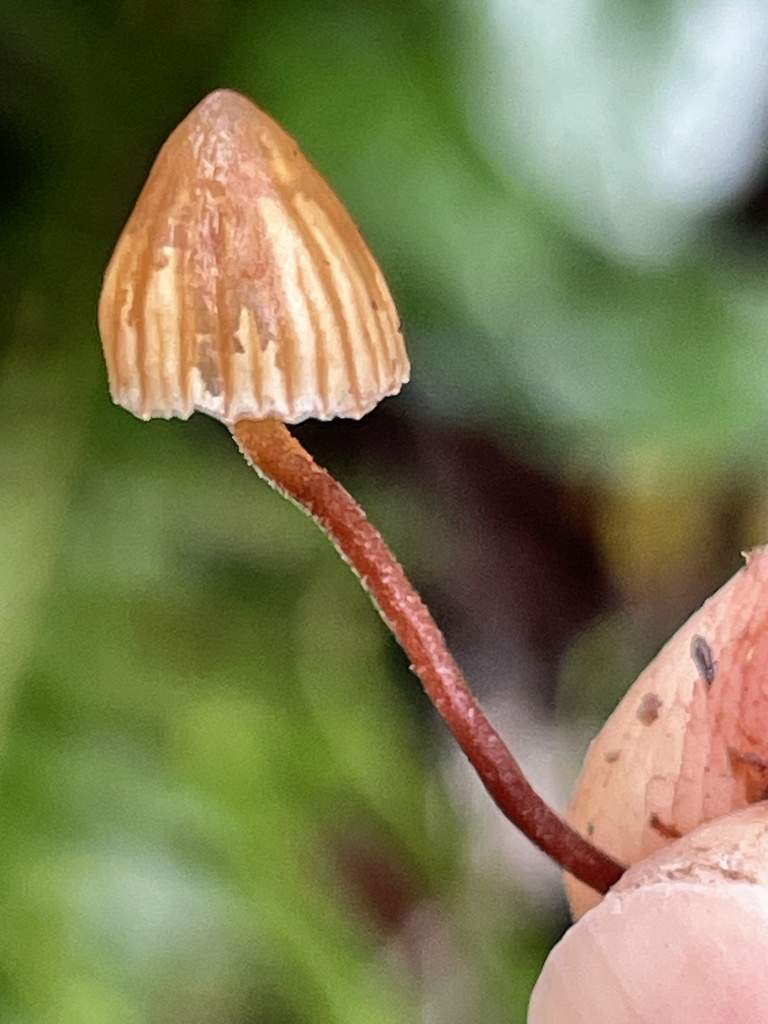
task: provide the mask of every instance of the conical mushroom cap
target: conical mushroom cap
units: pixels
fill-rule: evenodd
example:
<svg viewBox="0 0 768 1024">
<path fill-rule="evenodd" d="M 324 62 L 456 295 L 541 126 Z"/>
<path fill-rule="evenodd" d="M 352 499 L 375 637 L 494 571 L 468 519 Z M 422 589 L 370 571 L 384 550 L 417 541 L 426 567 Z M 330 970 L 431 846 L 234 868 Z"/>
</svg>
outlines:
<svg viewBox="0 0 768 1024">
<path fill-rule="evenodd" d="M 286 132 L 245 97 L 223 89 L 211 94 L 190 113 L 163 145 L 108 265 L 99 307 L 99 320 L 113 400 L 140 417 L 188 417 L 196 408 L 230 423 L 240 418 L 274 417 L 292 423 L 308 418 L 361 417 L 386 396 L 397 392 L 409 376 L 409 364 L 394 305 L 382 274 L 346 209 Z"/>
</svg>

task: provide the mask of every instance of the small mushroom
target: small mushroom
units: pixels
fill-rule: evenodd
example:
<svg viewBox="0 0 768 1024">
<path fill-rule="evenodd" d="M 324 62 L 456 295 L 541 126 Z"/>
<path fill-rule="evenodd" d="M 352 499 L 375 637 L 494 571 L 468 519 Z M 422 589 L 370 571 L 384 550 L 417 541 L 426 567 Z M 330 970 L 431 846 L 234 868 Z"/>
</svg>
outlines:
<svg viewBox="0 0 768 1024">
<path fill-rule="evenodd" d="M 604 892 L 621 874 L 622 868 L 562 821 L 533 790 L 513 757 L 477 704 L 429 612 L 384 541 L 348 492 L 312 459 L 284 425 L 308 418 L 360 417 L 409 379 L 409 365 L 393 302 L 381 273 L 346 209 L 284 130 L 243 96 L 221 89 L 203 100 L 173 132 L 161 150 L 108 266 L 98 311 L 112 398 L 140 417 L 188 417 L 196 408 L 226 422 L 247 460 L 274 485 L 311 514 L 355 570 L 408 655 L 429 696 L 502 811 L 538 845 L 578 877 Z"/>
<path fill-rule="evenodd" d="M 140 417 L 188 417 L 196 408 L 231 424 L 240 419 L 273 417 L 288 423 L 339 416 L 361 417 L 409 379 L 409 363 L 392 298 L 379 268 L 346 209 L 286 132 L 246 98 L 222 89 L 205 98 L 173 132 L 161 150 L 109 263 L 100 300 L 99 319 L 113 400 Z"/>
</svg>

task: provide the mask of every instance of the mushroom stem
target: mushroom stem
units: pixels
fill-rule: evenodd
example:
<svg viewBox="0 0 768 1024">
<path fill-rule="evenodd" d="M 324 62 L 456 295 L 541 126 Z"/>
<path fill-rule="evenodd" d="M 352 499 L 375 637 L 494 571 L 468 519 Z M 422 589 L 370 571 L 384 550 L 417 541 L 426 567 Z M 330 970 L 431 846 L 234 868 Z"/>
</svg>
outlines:
<svg viewBox="0 0 768 1024">
<path fill-rule="evenodd" d="M 531 787 L 519 765 L 478 704 L 429 611 L 384 540 L 354 499 L 326 470 L 319 466 L 280 421 L 243 419 L 230 426 L 245 459 L 270 482 L 312 516 L 357 573 L 383 617 L 408 656 L 423 687 L 500 810 L 542 850 L 573 875 L 603 894 L 622 876 L 623 868 L 564 822 Z"/>
</svg>

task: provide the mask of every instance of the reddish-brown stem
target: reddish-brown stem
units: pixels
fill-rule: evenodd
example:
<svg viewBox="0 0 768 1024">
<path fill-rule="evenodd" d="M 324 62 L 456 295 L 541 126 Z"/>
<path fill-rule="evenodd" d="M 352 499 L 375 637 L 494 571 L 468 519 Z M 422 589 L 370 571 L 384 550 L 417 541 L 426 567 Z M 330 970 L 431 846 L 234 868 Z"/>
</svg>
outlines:
<svg viewBox="0 0 768 1024">
<path fill-rule="evenodd" d="M 242 420 L 232 426 L 233 435 L 247 460 L 279 489 L 305 509 L 327 533 L 343 557 L 353 566 L 411 661 L 414 672 L 501 811 L 542 850 L 572 874 L 599 892 L 605 892 L 622 876 L 623 868 L 564 822 L 531 787 L 518 764 L 477 703 L 431 615 L 387 545 L 355 500 L 326 470 L 320 468 L 281 422 Z"/>
</svg>

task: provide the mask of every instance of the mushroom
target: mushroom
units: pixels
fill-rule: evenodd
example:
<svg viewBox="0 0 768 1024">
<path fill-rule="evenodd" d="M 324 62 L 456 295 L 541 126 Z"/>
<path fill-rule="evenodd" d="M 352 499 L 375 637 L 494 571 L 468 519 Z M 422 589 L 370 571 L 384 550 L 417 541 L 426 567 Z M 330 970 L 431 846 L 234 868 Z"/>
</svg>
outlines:
<svg viewBox="0 0 768 1024">
<path fill-rule="evenodd" d="M 426 691 L 502 811 L 546 852 L 586 883 L 604 891 L 620 876 L 622 868 L 568 826 L 537 796 L 473 697 L 433 618 L 377 530 L 347 491 L 311 458 L 285 426 L 307 418 L 360 417 L 409 379 L 409 366 L 394 304 L 379 268 L 345 208 L 288 134 L 246 97 L 222 89 L 205 98 L 173 132 L 161 150 L 109 263 L 99 307 L 99 321 L 113 399 L 139 417 L 188 417 L 196 408 L 225 422 L 250 465 L 314 517 L 358 575 L 410 659 Z"/>
<path fill-rule="evenodd" d="M 293 139 L 245 97 L 222 89 L 201 102 L 172 134 L 160 152 L 108 266 L 98 313 L 113 399 L 144 420 L 155 416 L 188 418 L 195 408 L 230 423 L 245 418 L 295 423 L 308 418 L 361 417 L 408 380 L 410 367 L 394 306 L 383 276 L 344 206 L 301 153 Z"/>
</svg>

